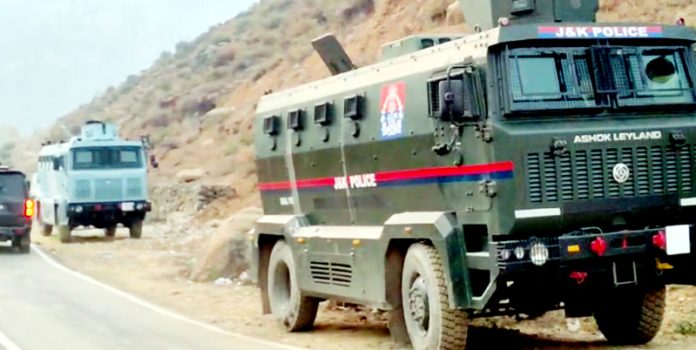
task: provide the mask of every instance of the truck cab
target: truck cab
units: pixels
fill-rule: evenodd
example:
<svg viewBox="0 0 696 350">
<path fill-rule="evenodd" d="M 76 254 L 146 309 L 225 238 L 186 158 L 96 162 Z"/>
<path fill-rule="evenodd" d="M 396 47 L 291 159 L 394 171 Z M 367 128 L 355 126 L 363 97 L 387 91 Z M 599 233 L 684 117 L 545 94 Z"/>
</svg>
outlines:
<svg viewBox="0 0 696 350">
<path fill-rule="evenodd" d="M 40 154 L 37 176 L 38 188 L 36 190 L 39 209 L 38 221 L 42 224 L 44 234 L 49 235 L 53 228 L 57 227 L 62 241 L 70 241 L 70 232 L 78 226 L 103 228 L 107 237 L 115 236 L 117 224 L 121 224 L 129 229 L 131 238 L 141 238 L 143 221 L 151 206 L 148 200 L 147 185 L 147 154 L 142 142 L 130 141 L 119 139 L 115 125 L 99 122 L 89 122 L 83 127 L 81 136 L 75 137 L 68 142 L 44 146 Z"/>
</svg>

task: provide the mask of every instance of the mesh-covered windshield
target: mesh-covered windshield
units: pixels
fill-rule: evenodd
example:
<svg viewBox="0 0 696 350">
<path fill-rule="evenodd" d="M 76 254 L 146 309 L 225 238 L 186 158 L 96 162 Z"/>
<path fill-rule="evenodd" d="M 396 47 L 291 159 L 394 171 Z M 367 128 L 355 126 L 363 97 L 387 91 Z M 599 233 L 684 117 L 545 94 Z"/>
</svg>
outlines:
<svg viewBox="0 0 696 350">
<path fill-rule="evenodd" d="M 523 111 L 613 108 L 664 105 L 682 105 L 695 103 L 694 86 L 690 70 L 690 58 L 685 48 L 590 47 L 592 48 L 523 48 L 508 50 L 505 61 L 509 78 L 510 110 L 515 111 Z"/>
<path fill-rule="evenodd" d="M 83 148 L 72 150 L 73 170 L 112 169 L 127 169 L 140 168 L 143 166 L 142 153 L 142 149 L 138 147 L 96 147 L 92 148 Z"/>
</svg>

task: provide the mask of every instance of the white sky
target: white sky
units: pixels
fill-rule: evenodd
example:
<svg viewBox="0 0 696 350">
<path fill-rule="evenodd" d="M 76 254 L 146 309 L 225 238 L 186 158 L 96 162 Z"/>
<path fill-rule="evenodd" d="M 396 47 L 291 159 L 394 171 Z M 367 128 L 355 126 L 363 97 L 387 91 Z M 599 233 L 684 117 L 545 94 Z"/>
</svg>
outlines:
<svg viewBox="0 0 696 350">
<path fill-rule="evenodd" d="M 25 134 L 44 126 L 91 99 L 109 86 L 123 82 L 128 75 L 137 73 L 151 65 L 165 50 L 174 51 L 174 45 L 180 41 L 193 39 L 213 25 L 226 21 L 250 6 L 256 0 L 0 0 L 0 128 L 11 126 Z"/>
</svg>

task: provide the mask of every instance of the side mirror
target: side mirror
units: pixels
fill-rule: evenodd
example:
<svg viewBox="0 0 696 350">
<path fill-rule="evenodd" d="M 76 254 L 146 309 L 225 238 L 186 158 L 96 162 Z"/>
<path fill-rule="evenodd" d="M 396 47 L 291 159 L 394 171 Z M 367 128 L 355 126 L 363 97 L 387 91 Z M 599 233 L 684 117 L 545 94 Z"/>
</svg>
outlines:
<svg viewBox="0 0 696 350">
<path fill-rule="evenodd" d="M 473 121 L 478 119 L 481 115 L 479 103 L 479 96 L 482 92 L 476 89 L 475 73 L 467 72 L 457 79 L 449 79 L 438 82 L 439 104 L 439 110 L 437 114 L 440 120 L 444 121 L 457 122 Z"/>
<path fill-rule="evenodd" d="M 58 158 L 54 158 L 53 161 L 53 170 L 56 171 L 60 170 L 60 162 Z"/>
</svg>

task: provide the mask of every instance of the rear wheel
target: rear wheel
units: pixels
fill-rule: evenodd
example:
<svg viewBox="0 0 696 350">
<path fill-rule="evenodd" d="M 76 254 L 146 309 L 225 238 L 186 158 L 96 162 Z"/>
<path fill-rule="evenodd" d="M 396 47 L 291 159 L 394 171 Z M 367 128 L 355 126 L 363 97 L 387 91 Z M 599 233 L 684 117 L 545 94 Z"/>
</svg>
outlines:
<svg viewBox="0 0 696 350">
<path fill-rule="evenodd" d="M 142 220 L 138 220 L 131 223 L 129 227 L 130 233 L 130 237 L 136 239 L 140 239 L 142 236 L 143 226 L 143 222 Z"/>
<path fill-rule="evenodd" d="M 53 226 L 48 224 L 41 224 L 40 226 L 42 235 L 45 236 L 49 236 L 51 235 L 53 230 Z"/>
<path fill-rule="evenodd" d="M 30 246 L 31 242 L 30 235 L 26 234 L 21 236 L 13 238 L 13 247 L 23 254 L 26 254 L 30 252 Z"/>
<path fill-rule="evenodd" d="M 602 301 L 601 305 L 595 312 L 594 317 L 600 330 L 611 343 L 626 345 L 644 344 L 650 342 L 656 335 L 660 329 L 664 315 L 666 290 L 664 286 L 647 290 L 629 289 L 616 291 Z"/>
<path fill-rule="evenodd" d="M 116 233 L 117 227 L 118 226 L 115 225 L 105 228 L 105 236 L 108 237 L 114 237 Z"/>
<path fill-rule="evenodd" d="M 411 343 L 415 350 L 428 350 L 437 349 L 450 350 L 466 348 L 468 328 L 468 316 L 465 311 L 450 308 L 447 284 L 441 257 L 433 247 L 422 244 L 416 244 L 410 247 L 405 258 L 402 277 L 402 299 L 405 321 Z"/>
<path fill-rule="evenodd" d="M 58 228 L 59 237 L 61 242 L 64 243 L 70 243 L 72 239 L 71 234 L 71 230 L 70 226 L 64 225 L 59 225 Z"/>
<path fill-rule="evenodd" d="M 271 253 L 268 269 L 268 295 L 270 303 L 271 313 L 291 332 L 307 330 L 313 326 L 317 313 L 319 301 L 315 298 L 303 296 L 297 283 L 297 275 L 293 255 L 289 246 L 283 241 L 278 241 L 275 245 Z"/>
</svg>

